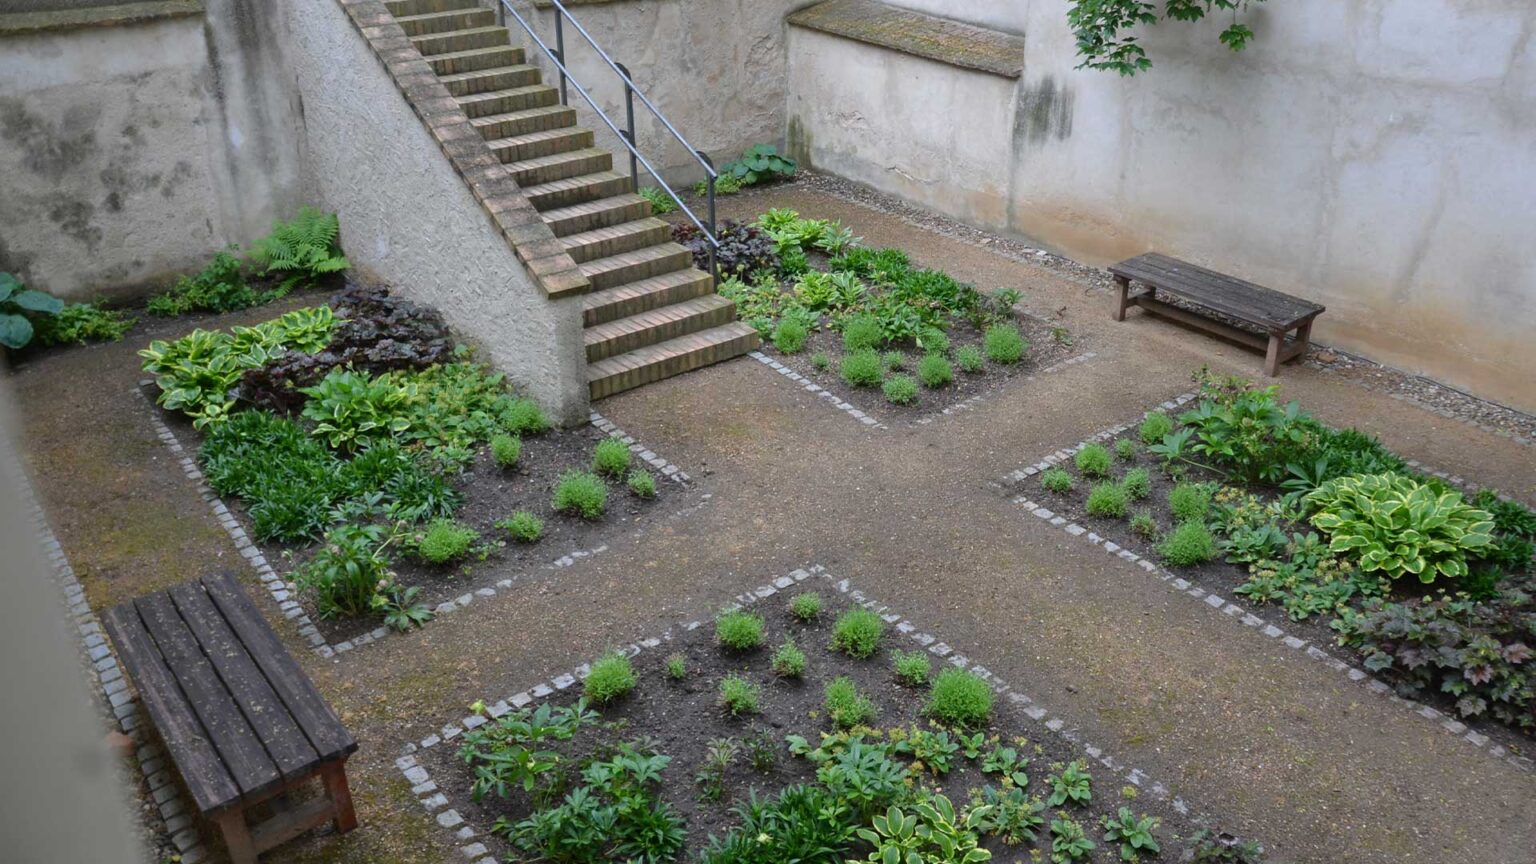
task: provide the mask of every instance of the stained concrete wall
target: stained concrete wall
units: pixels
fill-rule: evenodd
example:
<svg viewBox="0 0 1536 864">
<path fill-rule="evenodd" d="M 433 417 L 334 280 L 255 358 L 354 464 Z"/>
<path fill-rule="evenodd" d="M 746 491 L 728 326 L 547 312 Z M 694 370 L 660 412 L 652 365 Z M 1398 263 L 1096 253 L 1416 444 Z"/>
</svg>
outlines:
<svg viewBox="0 0 1536 864">
<path fill-rule="evenodd" d="M 1027 35 L 1024 78 L 1009 93 L 999 93 L 995 78 L 793 28 L 788 39 L 788 130 L 816 164 L 981 225 L 1012 230 L 1097 264 L 1155 248 L 1325 303 L 1317 338 L 1523 408 L 1536 408 L 1536 246 L 1530 239 L 1536 213 L 1536 8 L 1523 0 L 1287 0 L 1248 13 L 1258 41 L 1238 55 L 1216 42 L 1222 21 L 1162 24 L 1141 34 L 1156 68 L 1133 78 L 1079 69 L 1064 0 L 896 0 L 900 5 Z M 920 167 L 952 147 L 959 126 L 970 152 L 996 154 L 965 172 L 943 165 L 925 173 Z M 983 105 L 952 101 L 961 92 L 990 94 Z M 868 118 L 888 114 L 875 129 Z"/>
<path fill-rule="evenodd" d="M 587 420 L 586 366 L 582 332 L 582 297 L 551 300 L 538 288 L 397 88 L 384 67 L 336 0 L 278 0 L 292 45 L 293 69 L 304 107 L 302 132 L 320 200 L 339 213 L 343 245 L 357 273 L 392 285 L 401 296 L 438 307 L 455 330 L 476 340 L 508 378 L 566 426 Z"/>
<path fill-rule="evenodd" d="M 229 243 L 247 244 L 304 202 L 304 170 L 295 133 L 297 105 L 278 71 L 286 64 L 271 28 L 269 7 L 230 0 L 208 0 L 206 15 L 147 16 L 133 23 L 0 33 L 0 178 L 6 206 L 0 209 L 0 269 L 16 272 L 34 286 L 70 298 L 138 293 L 203 265 L 212 254 Z M 53 11 L 90 5 L 67 0 L 32 0 L 30 7 L 3 11 Z"/>
</svg>

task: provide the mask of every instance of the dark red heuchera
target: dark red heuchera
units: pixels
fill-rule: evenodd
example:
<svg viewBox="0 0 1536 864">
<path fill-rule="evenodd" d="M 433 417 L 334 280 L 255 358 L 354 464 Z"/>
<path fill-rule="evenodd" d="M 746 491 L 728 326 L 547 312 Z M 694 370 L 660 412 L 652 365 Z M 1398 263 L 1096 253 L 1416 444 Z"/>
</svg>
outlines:
<svg viewBox="0 0 1536 864">
<path fill-rule="evenodd" d="M 751 225 L 728 219 L 716 230 L 720 246 L 717 252 L 718 271 L 725 276 L 737 276 L 746 277 L 759 270 L 777 271 L 779 263 L 774 242 L 765 232 Z M 692 224 L 684 223 L 673 227 L 673 239 L 692 253 L 696 268 L 708 272 L 710 243 L 701 230 Z"/>
<path fill-rule="evenodd" d="M 339 320 L 325 349 L 315 354 L 288 353 L 246 373 L 233 392 L 236 399 L 287 414 L 297 413 L 306 399 L 298 390 L 319 382 L 331 369 L 344 366 L 372 375 L 398 369 L 421 369 L 451 360 L 454 346 L 448 327 L 437 310 L 392 297 L 386 287 L 355 286 L 332 297 L 331 304 Z"/>
</svg>

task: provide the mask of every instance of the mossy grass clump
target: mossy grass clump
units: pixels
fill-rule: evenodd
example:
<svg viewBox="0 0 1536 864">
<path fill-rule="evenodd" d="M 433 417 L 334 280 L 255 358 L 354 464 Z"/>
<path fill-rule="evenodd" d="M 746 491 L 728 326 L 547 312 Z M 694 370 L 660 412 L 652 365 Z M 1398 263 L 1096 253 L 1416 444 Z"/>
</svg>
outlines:
<svg viewBox="0 0 1536 864">
<path fill-rule="evenodd" d="M 948 385 L 953 379 L 953 369 L 949 361 L 941 354 L 928 354 L 919 361 L 916 374 L 926 388 L 935 389 Z"/>
<path fill-rule="evenodd" d="M 1169 564 L 1175 566 L 1191 566 L 1207 562 L 1213 559 L 1216 553 L 1214 537 L 1203 521 L 1182 521 L 1167 535 L 1158 547 L 1159 554 Z"/>
<path fill-rule="evenodd" d="M 878 614 L 870 610 L 856 607 L 848 610 L 838 617 L 834 624 L 831 647 L 857 659 L 866 659 L 874 655 L 878 650 L 883 637 L 885 624 Z"/>
<path fill-rule="evenodd" d="M 887 400 L 893 404 L 900 405 L 909 405 L 916 401 L 918 386 L 916 382 L 911 376 L 903 374 L 895 374 L 886 380 L 882 386 L 882 390 Z"/>
<path fill-rule="evenodd" d="M 1090 491 L 1085 507 L 1088 514 L 1093 516 L 1119 518 L 1126 514 L 1130 497 L 1126 490 L 1121 484 L 1112 482 L 1103 482 L 1095 485 Z"/>
<path fill-rule="evenodd" d="M 1174 424 L 1172 419 L 1164 412 L 1155 412 L 1146 416 L 1138 430 L 1138 436 L 1142 442 L 1149 445 L 1162 442 L 1163 438 L 1173 430 Z"/>
<path fill-rule="evenodd" d="M 764 620 L 760 615 L 742 610 L 733 610 L 721 613 L 716 619 L 716 640 L 719 645 L 733 651 L 748 651 L 760 647 L 764 641 Z"/>
<path fill-rule="evenodd" d="M 507 432 L 517 436 L 542 434 L 550 429 L 552 425 L 536 402 L 525 398 L 514 398 L 504 406 L 498 419 L 501 427 Z"/>
<path fill-rule="evenodd" d="M 648 499 L 655 498 L 657 494 L 657 487 L 655 477 L 648 471 L 641 469 L 635 469 L 629 473 L 626 482 L 627 487 L 631 493 L 641 498 Z"/>
<path fill-rule="evenodd" d="M 1123 438 L 1116 440 L 1114 447 L 1115 454 L 1118 460 L 1127 461 L 1133 460 L 1137 452 L 1135 442 L 1128 438 Z"/>
<path fill-rule="evenodd" d="M 442 565 L 458 559 L 467 554 L 471 546 L 480 536 L 476 530 L 451 519 L 442 518 L 432 521 L 421 536 L 417 548 L 418 555 L 429 564 Z"/>
<path fill-rule="evenodd" d="M 1072 475 L 1060 467 L 1052 467 L 1041 474 L 1041 484 L 1043 488 L 1057 494 L 1064 494 L 1071 491 L 1075 485 Z"/>
<path fill-rule="evenodd" d="M 887 370 L 894 372 L 902 371 L 906 368 L 907 358 L 905 354 L 899 351 L 888 351 L 882 355 L 882 363 Z"/>
<path fill-rule="evenodd" d="M 822 600 L 819 594 L 812 592 L 803 592 L 792 598 L 789 607 L 791 614 L 798 620 L 804 623 L 813 623 L 819 618 L 822 607 Z"/>
<path fill-rule="evenodd" d="M 624 475 L 631 465 L 633 457 L 632 451 L 621 439 L 609 437 L 598 443 L 594 450 L 592 467 L 596 473 L 616 478 Z"/>
<path fill-rule="evenodd" d="M 796 354 L 803 350 L 809 335 L 808 329 L 804 323 L 796 319 L 787 318 L 780 321 L 773 333 L 772 339 L 776 348 L 783 354 Z"/>
<path fill-rule="evenodd" d="M 1136 500 L 1142 500 L 1148 497 L 1151 491 L 1151 480 L 1149 471 L 1144 468 L 1137 468 L 1129 471 L 1122 477 L 1121 484 L 1130 497 Z"/>
<path fill-rule="evenodd" d="M 883 330 L 878 319 L 871 314 L 863 313 L 851 316 L 843 325 L 843 351 L 850 353 L 866 350 L 872 350 L 881 344 L 884 338 Z"/>
<path fill-rule="evenodd" d="M 893 666 L 896 678 L 902 684 L 909 687 L 920 687 L 927 684 L 931 673 L 931 661 L 927 652 L 920 650 L 908 651 L 893 651 Z"/>
<path fill-rule="evenodd" d="M 1082 447 L 1074 458 L 1074 463 L 1078 470 L 1086 477 L 1109 477 L 1112 459 L 1108 449 L 1099 443 L 1095 442 Z"/>
<path fill-rule="evenodd" d="M 676 681 L 684 680 L 688 673 L 686 659 L 681 653 L 673 653 L 666 658 L 665 663 L 665 671 L 668 677 Z"/>
<path fill-rule="evenodd" d="M 592 472 L 572 470 L 563 474 L 557 482 L 550 505 L 555 511 L 591 520 L 600 519 L 606 510 L 607 487 L 602 478 Z"/>
<path fill-rule="evenodd" d="M 639 681 L 628 657 L 618 651 L 611 651 L 591 664 L 586 680 L 583 684 L 583 692 L 587 699 L 597 705 L 605 705 L 631 692 Z"/>
<path fill-rule="evenodd" d="M 881 382 L 884 374 L 879 354 L 875 350 L 866 348 L 845 354 L 841 360 L 840 374 L 844 382 L 853 387 L 863 388 L 878 386 Z"/>
<path fill-rule="evenodd" d="M 987 328 L 983 336 L 983 344 L 986 355 L 993 362 L 1005 365 L 1011 365 L 1020 362 L 1029 345 L 1015 326 L 998 324 Z"/>
<path fill-rule="evenodd" d="M 1167 501 L 1176 521 L 1180 522 L 1191 521 L 1203 521 L 1209 513 L 1213 494 L 1211 485 L 1186 481 L 1177 484 L 1168 494 Z"/>
<path fill-rule="evenodd" d="M 943 724 L 958 728 L 977 728 L 985 725 L 989 719 L 993 705 L 993 693 L 987 682 L 971 672 L 957 668 L 949 667 L 941 671 L 933 681 L 928 701 L 924 709 L 925 715 Z"/>
<path fill-rule="evenodd" d="M 755 684 L 741 676 L 732 674 L 725 677 L 719 685 L 719 703 L 732 717 L 744 714 L 754 714 L 759 712 L 760 688 Z"/>
<path fill-rule="evenodd" d="M 986 363 L 985 356 L 980 348 L 973 345 L 966 345 L 958 348 L 955 353 L 956 364 L 964 372 L 970 374 L 976 374 L 984 371 Z"/>
<path fill-rule="evenodd" d="M 877 713 L 876 706 L 868 697 L 860 693 L 852 680 L 845 676 L 840 676 L 825 684 L 823 706 L 828 717 L 837 728 L 850 729 L 859 726 L 867 726 L 874 721 Z"/>
<path fill-rule="evenodd" d="M 795 643 L 792 639 L 786 639 L 774 653 L 770 662 L 770 668 L 774 675 L 785 678 L 799 678 L 803 676 L 807 666 L 807 659 L 805 654 Z"/>
<path fill-rule="evenodd" d="M 497 522 L 496 526 L 508 532 L 514 541 L 525 544 L 530 544 L 538 541 L 542 537 L 544 530 L 544 522 L 532 512 L 518 511 L 508 518 Z"/>
<path fill-rule="evenodd" d="M 825 351 L 818 351 L 812 355 L 810 361 L 813 369 L 820 372 L 824 372 L 831 368 L 832 363 L 831 358 Z"/>
<path fill-rule="evenodd" d="M 522 441 L 520 437 L 503 433 L 493 436 L 490 443 L 490 447 L 493 459 L 497 466 L 503 468 L 509 468 L 515 466 L 520 458 Z"/>
</svg>

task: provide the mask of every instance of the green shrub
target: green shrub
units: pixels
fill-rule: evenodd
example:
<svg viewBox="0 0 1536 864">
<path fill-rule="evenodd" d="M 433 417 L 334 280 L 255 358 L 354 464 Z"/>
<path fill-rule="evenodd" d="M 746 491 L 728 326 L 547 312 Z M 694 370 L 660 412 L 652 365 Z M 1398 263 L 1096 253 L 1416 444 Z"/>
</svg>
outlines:
<svg viewBox="0 0 1536 864">
<path fill-rule="evenodd" d="M 716 641 L 725 648 L 736 651 L 746 651 L 760 647 L 764 640 L 764 619 L 759 615 L 741 610 L 722 612 L 716 619 Z"/>
<path fill-rule="evenodd" d="M 344 271 L 351 265 L 338 248 L 339 221 L 336 215 L 325 213 L 311 207 L 303 207 L 292 221 L 274 223 L 271 233 L 253 244 L 251 258 L 265 276 L 282 276 L 278 291 L 284 295 L 296 286 L 315 283 L 326 276 Z"/>
<path fill-rule="evenodd" d="M 1103 482 L 1094 485 L 1090 492 L 1085 505 L 1087 513 L 1093 516 L 1119 518 L 1126 514 L 1130 496 L 1122 485 L 1112 482 Z"/>
<path fill-rule="evenodd" d="M 902 371 L 906 366 L 907 358 L 905 354 L 899 351 L 887 351 L 882 356 L 882 363 L 888 371 L 897 372 Z"/>
<path fill-rule="evenodd" d="M 631 493 L 641 498 L 648 499 L 656 497 L 657 493 L 656 480 L 651 473 L 643 469 L 635 469 L 630 472 L 627 478 L 626 484 Z"/>
<path fill-rule="evenodd" d="M 45 292 L 26 288 L 20 279 L 10 273 L 0 272 L 0 346 L 17 351 L 27 346 L 36 338 L 47 344 L 45 333 L 66 310 L 65 302 Z"/>
<path fill-rule="evenodd" d="M 1150 494 L 1151 488 L 1150 474 L 1146 468 L 1136 468 L 1127 472 L 1122 479 L 1121 483 L 1124 488 L 1131 498 L 1138 500 L 1146 499 Z"/>
<path fill-rule="evenodd" d="M 898 650 L 893 653 L 893 663 L 896 677 L 902 684 L 912 687 L 919 687 L 927 684 L 930 674 L 931 662 L 927 653 L 921 650 L 906 652 Z"/>
<path fill-rule="evenodd" d="M 1173 420 L 1164 412 L 1155 412 L 1147 415 L 1139 427 L 1138 434 L 1142 442 L 1146 444 L 1156 444 L 1161 442 L 1165 436 L 1173 431 Z"/>
<path fill-rule="evenodd" d="M 732 674 L 722 679 L 719 689 L 719 704 L 733 716 L 756 713 L 759 711 L 760 689 L 757 685 L 740 676 Z"/>
<path fill-rule="evenodd" d="M 1129 461 L 1135 458 L 1136 452 L 1136 447 L 1135 442 L 1129 439 L 1124 438 L 1116 440 L 1114 448 L 1116 457 L 1122 461 Z"/>
<path fill-rule="evenodd" d="M 417 552 L 422 559 L 432 564 L 441 565 L 462 557 L 469 551 L 470 547 L 479 537 L 478 532 L 469 527 L 450 519 L 437 519 L 430 523 L 421 536 L 417 546 Z"/>
<path fill-rule="evenodd" d="M 1158 548 L 1159 553 L 1165 561 L 1174 566 L 1190 566 L 1212 560 L 1215 556 L 1215 542 L 1209 529 L 1203 522 L 1191 520 L 1182 522 L 1168 534 Z"/>
<path fill-rule="evenodd" d="M 942 356 L 947 355 L 950 349 L 950 340 L 947 334 L 940 327 L 926 327 L 918 333 L 917 342 L 925 355 L 937 355 Z"/>
<path fill-rule="evenodd" d="M 1075 456 L 1074 463 L 1079 471 L 1086 477 L 1106 477 L 1110 475 L 1111 456 L 1108 450 L 1101 444 L 1095 442 L 1085 445 Z"/>
<path fill-rule="evenodd" d="M 679 653 L 674 653 L 667 657 L 665 663 L 665 670 L 668 677 L 674 680 L 683 680 L 687 675 L 687 667 L 685 657 Z"/>
<path fill-rule="evenodd" d="M 923 357 L 918 363 L 917 372 L 919 378 L 926 387 L 935 389 L 949 384 L 953 378 L 953 370 L 949 361 L 941 354 L 930 354 Z"/>
<path fill-rule="evenodd" d="M 490 446 L 492 455 L 495 462 L 499 467 L 506 468 L 516 465 L 520 457 L 522 441 L 519 437 L 506 434 L 498 434 L 491 439 Z"/>
<path fill-rule="evenodd" d="M 669 193 L 655 186 L 647 186 L 639 189 L 636 194 L 645 199 L 649 202 L 652 215 L 665 215 L 676 211 L 678 207 Z"/>
<path fill-rule="evenodd" d="M 850 353 L 878 347 L 884 339 L 883 330 L 878 319 L 874 316 L 866 313 L 860 313 L 849 317 L 844 323 L 842 334 L 844 351 Z"/>
<path fill-rule="evenodd" d="M 993 694 L 989 684 L 974 673 L 954 667 L 949 667 L 941 671 L 934 680 L 928 701 L 924 709 L 925 715 L 946 725 L 962 728 L 976 728 L 984 725 L 989 719 L 993 703 Z"/>
<path fill-rule="evenodd" d="M 537 403 L 529 399 L 514 398 L 507 401 L 501 411 L 498 420 L 502 428 L 514 435 L 536 435 L 548 431 L 552 426 Z"/>
<path fill-rule="evenodd" d="M 1168 492 L 1167 501 L 1176 521 L 1204 520 L 1209 513 L 1213 492 L 1212 487 L 1207 484 L 1188 482 L 1181 482 Z"/>
<path fill-rule="evenodd" d="M 772 673 L 780 677 L 799 678 L 804 674 L 807 664 L 807 658 L 803 651 L 797 647 L 792 639 L 786 639 L 775 652 L 772 657 L 770 666 Z"/>
<path fill-rule="evenodd" d="M 226 312 L 239 310 L 266 303 L 281 296 L 281 292 L 257 292 L 246 283 L 242 262 L 229 250 L 218 252 L 211 262 L 200 272 L 180 279 L 168 291 L 151 297 L 146 309 L 152 314 L 166 317 L 183 315 L 195 312 Z"/>
<path fill-rule="evenodd" d="M 1041 486 L 1052 493 L 1063 494 L 1072 490 L 1074 483 L 1072 475 L 1058 467 L 1052 467 L 1041 474 Z"/>
<path fill-rule="evenodd" d="M 631 692 L 637 684 L 637 677 L 627 656 L 617 651 L 611 651 L 592 663 L 583 685 L 583 693 L 588 700 L 598 705 L 605 705 Z"/>
<path fill-rule="evenodd" d="M 822 601 L 818 593 L 811 592 L 806 592 L 796 595 L 791 601 L 789 607 L 792 615 L 797 619 L 805 623 L 811 623 L 818 619 L 822 606 Z"/>
<path fill-rule="evenodd" d="M 324 543 L 310 560 L 295 571 L 295 581 L 301 590 L 313 593 L 321 618 L 329 618 L 364 615 L 372 611 L 379 587 L 391 582 L 387 562 L 381 551 L 384 535 L 383 525 L 339 525 L 326 533 Z"/>
<path fill-rule="evenodd" d="M 1009 365 L 1019 362 L 1028 348 L 1028 344 L 1016 328 L 1010 325 L 994 325 L 984 330 L 983 343 L 986 355 L 993 362 Z"/>
<path fill-rule="evenodd" d="M 780 154 L 774 144 L 760 143 L 751 146 L 743 153 L 740 159 L 720 166 L 716 183 L 717 188 L 725 177 L 733 177 L 743 186 L 750 186 L 777 180 L 787 180 L 795 175 L 797 168 L 796 160 Z"/>
<path fill-rule="evenodd" d="M 883 393 L 890 403 L 900 405 L 910 405 L 916 400 L 918 389 L 917 383 L 911 376 L 902 374 L 895 374 L 885 381 L 882 387 Z"/>
<path fill-rule="evenodd" d="M 600 518 L 605 511 L 607 498 L 607 487 L 602 478 L 591 472 L 572 470 L 564 473 L 557 482 L 550 505 L 555 511 L 593 520 Z"/>
<path fill-rule="evenodd" d="M 42 346 L 64 344 L 86 344 L 92 342 L 119 341 L 137 321 L 122 311 L 105 309 L 89 303 L 71 303 L 63 306 L 57 314 L 30 319 L 35 328 L 35 337 Z"/>
<path fill-rule="evenodd" d="M 496 527 L 508 532 L 514 540 L 519 543 L 530 544 L 538 541 L 542 536 L 544 529 L 544 524 L 541 519 L 532 513 L 525 511 L 514 512 L 511 517 L 496 523 Z"/>
<path fill-rule="evenodd" d="M 957 364 L 962 371 L 973 374 L 983 371 L 985 367 L 985 357 L 980 348 L 972 345 L 966 345 L 957 349 L 955 355 Z"/>
<path fill-rule="evenodd" d="M 1346 553 L 1367 573 L 1378 572 L 1393 579 L 1412 574 L 1427 585 L 1442 575 L 1451 579 L 1468 575 L 1467 555 L 1477 555 L 1491 548 L 1494 516 L 1465 502 L 1461 495 L 1409 477 L 1390 473 L 1348 476 L 1326 481 L 1303 500 L 1314 512 L 1309 521 L 1330 537 L 1330 551 Z"/>
<path fill-rule="evenodd" d="M 845 611 L 834 623 L 831 647 L 857 659 L 866 659 L 877 653 L 884 631 L 884 622 L 879 615 L 870 610 L 856 607 Z"/>
<path fill-rule="evenodd" d="M 824 372 L 830 369 L 832 361 L 829 355 L 823 351 L 818 351 L 812 355 L 810 362 L 813 368 L 817 371 Z"/>
<path fill-rule="evenodd" d="M 594 450 L 592 466 L 596 473 L 617 478 L 623 475 L 630 467 L 633 456 L 632 451 L 621 439 L 610 437 L 598 443 Z"/>
<path fill-rule="evenodd" d="M 410 408 L 419 397 L 419 387 L 414 383 L 401 382 L 389 374 L 373 376 L 343 368 L 331 370 L 318 384 L 299 389 L 308 399 L 303 410 L 303 417 L 314 422 L 313 433 L 323 437 L 333 449 L 354 450 L 367 443 L 404 435 L 411 427 Z"/>
<path fill-rule="evenodd" d="M 784 354 L 796 354 L 803 350 L 809 335 L 808 329 L 803 322 L 793 318 L 786 318 L 780 321 L 773 334 L 773 341 L 776 348 Z"/>
<path fill-rule="evenodd" d="M 1158 526 L 1149 510 L 1142 510 L 1135 513 L 1130 520 L 1130 526 L 1133 533 L 1145 539 L 1149 540 L 1157 536 Z"/>
<path fill-rule="evenodd" d="M 883 376 L 880 356 L 873 349 L 865 348 L 845 354 L 842 359 L 840 372 L 843 380 L 849 385 L 855 387 L 873 387 L 881 383 Z"/>
<path fill-rule="evenodd" d="M 824 708 L 828 717 L 837 728 L 847 729 L 870 724 L 875 718 L 877 710 L 873 702 L 867 697 L 860 693 L 852 680 L 845 676 L 839 676 L 826 684 L 824 688 Z"/>
</svg>

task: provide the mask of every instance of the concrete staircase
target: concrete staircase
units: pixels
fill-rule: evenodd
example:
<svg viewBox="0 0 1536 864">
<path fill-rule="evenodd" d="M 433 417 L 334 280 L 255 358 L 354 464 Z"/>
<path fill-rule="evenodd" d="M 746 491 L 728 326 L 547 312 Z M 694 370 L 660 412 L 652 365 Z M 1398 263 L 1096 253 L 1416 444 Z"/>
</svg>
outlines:
<svg viewBox="0 0 1536 864">
<path fill-rule="evenodd" d="M 613 153 L 595 146 L 594 132 L 578 127 L 575 109 L 560 105 L 558 88 L 543 83 L 539 69 L 526 63 L 523 48 L 513 46 L 509 29 L 496 25 L 496 14 L 471 0 L 386 0 L 386 6 L 497 156 L 505 163 L 529 200 L 590 281 L 593 289 L 584 299 L 584 323 L 590 397 L 594 400 L 749 352 L 760 344 L 757 331 L 736 319 L 735 303 L 716 294 L 711 276 L 694 267 L 690 252 L 670 240 L 670 225 L 652 216 L 649 202 L 634 193 L 629 175 L 614 171 Z"/>
</svg>

